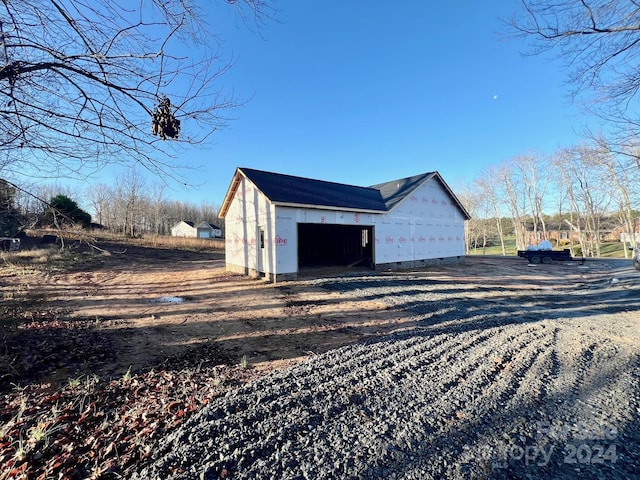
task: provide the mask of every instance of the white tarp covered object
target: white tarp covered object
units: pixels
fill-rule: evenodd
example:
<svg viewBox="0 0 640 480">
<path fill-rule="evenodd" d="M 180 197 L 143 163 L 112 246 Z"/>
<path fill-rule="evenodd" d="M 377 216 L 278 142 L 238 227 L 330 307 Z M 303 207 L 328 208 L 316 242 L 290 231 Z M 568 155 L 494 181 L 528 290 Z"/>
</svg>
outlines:
<svg viewBox="0 0 640 480">
<path fill-rule="evenodd" d="M 548 240 L 543 240 L 537 245 L 533 245 L 526 247 L 526 250 L 535 251 L 541 251 L 552 250 L 552 245 L 550 241 Z"/>
</svg>

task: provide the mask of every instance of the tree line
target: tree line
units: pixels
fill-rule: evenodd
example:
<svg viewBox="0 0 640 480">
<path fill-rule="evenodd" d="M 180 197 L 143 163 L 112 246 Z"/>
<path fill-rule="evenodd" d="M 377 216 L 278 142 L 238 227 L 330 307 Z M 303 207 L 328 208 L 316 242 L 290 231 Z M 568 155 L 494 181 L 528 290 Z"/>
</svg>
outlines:
<svg viewBox="0 0 640 480">
<path fill-rule="evenodd" d="M 0 179 L 0 216 L 3 220 L 0 226 L 2 236 L 11 236 L 24 229 L 39 227 L 104 229 L 114 233 L 130 237 L 138 237 L 148 235 L 170 235 L 172 227 L 180 221 L 206 221 L 217 226 L 224 232 L 224 224 L 218 218 L 219 206 L 213 202 L 195 202 L 172 200 L 167 197 L 166 185 L 157 181 L 151 181 L 136 170 L 128 170 L 116 175 L 116 181 L 111 184 L 101 183 L 92 184 L 80 191 L 68 187 L 49 184 L 17 185 Z"/>
<path fill-rule="evenodd" d="M 637 248 L 640 229 L 640 147 L 635 145 L 615 146 L 602 136 L 597 136 L 577 146 L 562 148 L 549 155 L 531 153 L 519 155 L 498 165 L 489 167 L 475 178 L 460 195 L 473 218 L 467 225 L 467 247 L 485 247 L 493 241 L 499 243 L 502 253 L 506 254 L 505 238 L 515 236 L 516 248 L 520 250 L 543 239 L 552 239 L 559 243 L 562 239 L 570 247 L 579 246 L 583 256 L 600 256 L 603 241 L 614 232 L 620 234 L 626 257 L 630 247 Z"/>
</svg>

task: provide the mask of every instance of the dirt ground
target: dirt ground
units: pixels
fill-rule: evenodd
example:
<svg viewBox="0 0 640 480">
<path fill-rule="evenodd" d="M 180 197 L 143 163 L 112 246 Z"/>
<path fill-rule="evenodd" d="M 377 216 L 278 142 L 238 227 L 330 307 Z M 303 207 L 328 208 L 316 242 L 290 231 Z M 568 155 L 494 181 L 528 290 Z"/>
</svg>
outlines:
<svg viewBox="0 0 640 480">
<path fill-rule="evenodd" d="M 75 342 L 68 364 L 43 369 L 40 381 L 63 380 L 70 376 L 88 372 L 107 377 L 120 375 L 128 370 L 139 372 L 154 368 L 174 358 L 190 357 L 193 362 L 213 351 L 231 364 L 247 363 L 258 369 L 280 368 L 301 359 L 367 338 L 416 327 L 410 312 L 373 299 L 360 300 L 317 286 L 313 279 L 346 273 L 336 269 L 309 269 L 302 272 L 298 281 L 276 284 L 225 272 L 223 252 L 200 252 L 127 246 L 106 243 L 99 246 L 107 253 L 100 253 L 80 270 L 45 274 L 38 271 L 3 277 L 1 285 L 4 292 L 21 292 L 14 297 L 44 315 L 39 329 L 37 315 L 30 323 L 39 333 L 67 325 L 73 330 L 85 330 L 98 337 L 102 346 L 95 344 L 96 337 Z M 468 257 L 462 265 L 427 268 L 419 274 L 442 284 L 454 283 L 464 290 L 460 294 L 461 299 L 477 297 L 491 301 L 492 295 L 503 295 L 506 290 L 571 290 L 588 283 L 611 281 L 611 268 L 620 267 L 627 273 L 627 281 L 638 281 L 624 261 L 593 261 L 586 266 L 557 263 L 533 268 L 520 258 Z M 23 343 L 31 328 L 2 332 L 9 342 Z"/>
<path fill-rule="evenodd" d="M 616 411 L 623 417 L 633 411 L 637 400 L 632 380 L 619 389 L 604 381 L 603 372 L 617 372 L 612 378 L 634 377 L 640 351 L 640 275 L 627 260 L 593 260 L 530 266 L 521 258 L 467 257 L 462 264 L 393 273 L 334 269 L 305 269 L 298 280 L 276 284 L 225 272 L 223 252 L 201 252 L 100 242 L 97 249 L 86 247 L 70 249 L 61 266 L 55 262 L 55 248 L 29 263 L 4 253 L 0 265 L 0 395 L 0 423 L 7 422 L 0 432 L 0 463 L 8 458 L 14 469 L 0 472 L 0 478 L 32 478 L 36 473 L 114 479 L 139 465 L 154 450 L 158 432 L 176 428 L 205 404 L 253 378 L 346 345 L 377 339 L 386 334 L 414 330 L 416 338 L 432 338 L 441 353 L 431 358 L 430 342 L 417 342 L 425 350 L 425 370 L 446 362 L 445 373 L 455 379 L 438 384 L 442 371 L 433 371 L 429 391 L 447 387 L 449 394 L 465 398 L 465 385 L 476 385 L 479 391 L 466 400 L 469 418 L 487 417 L 486 408 L 470 411 L 492 384 L 486 380 L 494 377 L 509 386 L 502 396 L 517 400 L 535 390 L 551 390 L 550 375 L 560 391 L 580 392 L 588 387 L 606 399 L 597 407 L 611 418 Z M 632 470 L 639 464 L 636 426 L 627 428 L 624 468 Z M 374 362 L 384 362 L 385 350 L 364 349 Z M 20 440 L 25 433 L 33 439 L 23 449 Z M 88 397 L 94 398 L 90 411 L 85 409 Z M 411 371 L 422 354 L 413 357 Z M 612 358 L 607 345 L 617 352 Z M 497 421 L 485 435 L 496 430 Z"/>
<path fill-rule="evenodd" d="M 197 252 L 102 243 L 98 245 L 107 253 L 97 253 L 91 261 L 69 271 L 48 273 L 35 269 L 24 269 L 17 274 L 7 259 L 0 284 L 4 295 L 5 318 L 9 309 L 19 304 L 24 310 L 17 329 L 5 321 L 2 334 L 6 348 L 14 347 L 17 356 L 4 376 L 12 382 L 63 382 L 79 374 L 91 373 L 103 377 L 116 377 L 128 371 L 141 372 L 163 365 L 177 358 L 195 363 L 206 361 L 214 351 L 215 362 L 221 359 L 230 364 L 246 363 L 258 370 L 280 368 L 307 356 L 360 340 L 365 337 L 408 327 L 402 314 L 374 301 L 343 301 L 340 294 L 297 282 L 275 284 L 225 272 L 223 252 Z M 40 359 L 36 348 L 26 356 L 20 345 L 25 346 L 66 333 L 74 338 L 59 347 L 68 351 L 45 352 Z M 325 274 L 329 272 L 317 271 L 309 274 Z M 11 375 L 12 370 L 22 376 Z"/>
</svg>

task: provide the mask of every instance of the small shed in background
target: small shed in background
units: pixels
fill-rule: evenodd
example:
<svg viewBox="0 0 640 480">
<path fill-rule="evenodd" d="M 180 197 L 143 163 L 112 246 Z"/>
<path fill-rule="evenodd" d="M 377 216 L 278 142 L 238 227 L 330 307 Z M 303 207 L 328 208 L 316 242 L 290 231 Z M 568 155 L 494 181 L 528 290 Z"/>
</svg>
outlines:
<svg viewBox="0 0 640 480">
<path fill-rule="evenodd" d="M 196 225 L 194 222 L 188 221 L 181 221 L 171 228 L 171 232 L 172 236 L 177 237 L 209 238 L 222 238 L 222 232 L 220 228 L 205 221 L 200 222 Z"/>
</svg>

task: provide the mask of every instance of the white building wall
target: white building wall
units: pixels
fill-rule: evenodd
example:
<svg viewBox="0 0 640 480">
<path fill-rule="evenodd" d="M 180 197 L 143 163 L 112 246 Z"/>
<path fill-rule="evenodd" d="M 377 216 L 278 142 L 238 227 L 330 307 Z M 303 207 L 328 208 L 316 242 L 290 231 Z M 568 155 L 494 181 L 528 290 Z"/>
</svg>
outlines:
<svg viewBox="0 0 640 480">
<path fill-rule="evenodd" d="M 464 217 L 449 194 L 437 180 L 433 179 L 420 187 L 388 213 L 374 217 L 375 233 L 375 264 L 409 262 L 419 260 L 463 256 L 465 251 L 464 238 Z"/>
<path fill-rule="evenodd" d="M 640 233 L 636 233 L 632 236 L 631 234 L 626 232 L 622 232 L 620 235 L 620 242 L 635 243 L 640 243 Z"/>
<path fill-rule="evenodd" d="M 297 219 L 298 223 L 332 224 L 347 225 L 356 225 L 360 224 L 365 225 L 371 225 L 373 215 L 347 211 L 317 210 L 319 209 L 297 209 Z"/>
<path fill-rule="evenodd" d="M 264 272 L 267 276 L 293 274 L 298 271 L 298 223 L 333 224 L 375 226 L 374 263 L 379 264 L 463 256 L 465 251 L 464 240 L 464 217 L 445 189 L 435 180 L 431 180 L 419 188 L 388 214 L 376 214 L 273 206 L 247 179 L 242 179 L 226 215 L 226 261 L 228 269 L 247 272 Z M 264 248 L 260 247 L 259 229 L 264 231 Z"/>
<path fill-rule="evenodd" d="M 298 271 L 298 264 L 297 251 L 298 239 L 296 209 L 281 207 L 276 207 L 275 212 L 275 230 L 277 233 L 273 243 L 276 259 L 275 272 L 278 274 L 294 273 Z"/>
<path fill-rule="evenodd" d="M 276 258 L 277 250 L 272 246 L 277 246 L 278 241 L 275 232 L 275 209 L 259 191 L 248 180 L 243 178 L 232 201 L 225 218 L 226 232 L 225 252 L 227 269 L 250 272 L 263 272 L 267 274 L 275 274 Z M 264 231 L 264 245 L 260 241 L 260 230 Z"/>
<path fill-rule="evenodd" d="M 197 237 L 200 238 L 212 238 L 213 236 L 212 231 L 211 229 L 203 228 L 198 228 L 197 231 Z"/>
<path fill-rule="evenodd" d="M 172 236 L 181 237 L 196 237 L 196 229 L 185 222 L 181 221 L 171 229 Z"/>
</svg>

